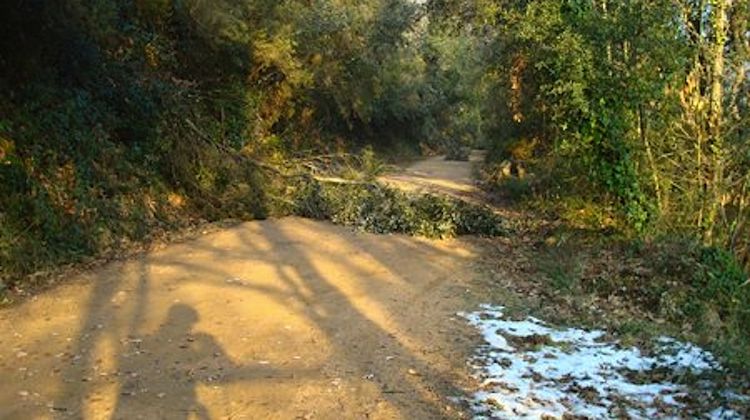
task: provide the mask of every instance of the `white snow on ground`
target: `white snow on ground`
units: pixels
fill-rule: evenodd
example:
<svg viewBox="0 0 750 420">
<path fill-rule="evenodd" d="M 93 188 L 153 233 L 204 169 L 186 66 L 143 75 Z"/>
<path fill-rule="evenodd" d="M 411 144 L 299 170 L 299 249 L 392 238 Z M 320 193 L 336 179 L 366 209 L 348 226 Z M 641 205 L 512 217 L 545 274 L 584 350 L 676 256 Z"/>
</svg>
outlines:
<svg viewBox="0 0 750 420">
<path fill-rule="evenodd" d="M 538 419 L 551 416 L 559 418 L 566 414 L 594 418 L 614 418 L 626 415 L 635 418 L 652 418 L 679 417 L 684 406 L 680 398 L 687 396 L 687 389 L 671 380 L 687 373 L 694 374 L 722 368 L 711 354 L 691 344 L 682 343 L 667 337 L 660 338 L 655 342 L 657 350 L 654 355 L 645 355 L 637 348 L 626 348 L 605 339 L 604 331 L 587 331 L 580 329 L 555 329 L 532 317 L 517 321 L 503 319 L 503 307 L 484 305 L 481 311 L 469 314 L 460 314 L 481 332 L 486 342 L 478 351 L 473 363 L 482 382 L 481 390 L 475 394 L 473 404 L 477 417 Z M 707 408 L 706 418 L 725 419 L 742 418 L 738 413 L 728 408 Z M 662 380 L 651 382 L 646 374 L 636 383 L 625 372 L 641 374 L 655 369 L 669 373 L 661 376 Z M 736 400 L 747 398 L 727 392 L 727 398 Z M 527 343 L 517 350 L 511 343 Z"/>
</svg>

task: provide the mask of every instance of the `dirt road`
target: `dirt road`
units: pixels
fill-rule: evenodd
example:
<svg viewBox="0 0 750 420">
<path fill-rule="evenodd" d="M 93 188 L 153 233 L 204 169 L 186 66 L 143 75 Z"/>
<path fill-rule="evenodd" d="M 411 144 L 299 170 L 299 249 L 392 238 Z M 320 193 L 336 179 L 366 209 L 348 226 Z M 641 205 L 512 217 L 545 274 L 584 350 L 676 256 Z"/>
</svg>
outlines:
<svg viewBox="0 0 750 420">
<path fill-rule="evenodd" d="M 444 156 L 436 156 L 416 162 L 406 168 L 400 172 L 386 175 L 380 178 L 382 182 L 400 189 L 413 192 L 425 192 L 446 194 L 465 199 L 481 199 L 481 191 L 475 184 L 473 173 L 473 166 L 477 163 L 483 161 L 485 153 L 475 149 L 469 156 L 469 161 L 447 161 Z"/>
<path fill-rule="evenodd" d="M 124 419 L 147 418 L 348 418 L 457 418 L 465 415 L 451 399 L 472 383 L 466 363 L 471 353 L 474 335 L 454 313 L 471 307 L 467 292 L 473 275 L 472 264 L 478 252 L 471 240 L 430 241 L 406 237 L 363 234 L 329 224 L 296 218 L 288 218 L 236 225 L 80 275 L 28 301 L 0 311 L 0 418 L 111 418 Z M 444 180 L 460 185 L 468 178 L 469 163 L 445 163 L 456 170 Z M 437 173 L 442 165 L 428 160 L 417 167 L 427 178 Z"/>
</svg>

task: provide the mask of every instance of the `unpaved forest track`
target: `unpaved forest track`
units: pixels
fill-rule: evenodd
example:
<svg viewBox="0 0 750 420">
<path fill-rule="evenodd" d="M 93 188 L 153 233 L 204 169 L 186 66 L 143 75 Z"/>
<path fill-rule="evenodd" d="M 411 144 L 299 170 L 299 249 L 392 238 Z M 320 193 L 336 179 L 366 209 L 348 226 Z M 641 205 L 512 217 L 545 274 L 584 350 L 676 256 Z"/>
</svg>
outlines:
<svg viewBox="0 0 750 420">
<path fill-rule="evenodd" d="M 297 217 L 240 224 L 122 262 L 112 263 L 66 281 L 63 285 L 0 312 L 0 418 L 285 418 L 455 418 L 465 416 L 451 398 L 472 384 L 466 364 L 476 337 L 455 314 L 473 307 L 467 292 L 474 274 L 472 266 L 480 250 L 472 239 L 433 241 L 396 235 L 382 236 L 353 232 L 349 229 Z M 459 188 L 471 188 L 470 163 L 444 163 L 453 172 L 442 179 L 452 182 Z M 425 182 L 439 174 L 443 164 L 430 160 L 416 164 L 409 172 L 424 173 Z"/>
<path fill-rule="evenodd" d="M 428 193 L 445 194 L 472 201 L 483 201 L 483 194 L 480 188 L 476 185 L 473 173 L 473 166 L 484 160 L 485 152 L 478 150 L 473 150 L 469 156 L 468 161 L 447 161 L 444 156 L 436 156 L 415 162 L 402 171 L 382 176 L 380 180 L 389 185 L 406 191 Z"/>
</svg>

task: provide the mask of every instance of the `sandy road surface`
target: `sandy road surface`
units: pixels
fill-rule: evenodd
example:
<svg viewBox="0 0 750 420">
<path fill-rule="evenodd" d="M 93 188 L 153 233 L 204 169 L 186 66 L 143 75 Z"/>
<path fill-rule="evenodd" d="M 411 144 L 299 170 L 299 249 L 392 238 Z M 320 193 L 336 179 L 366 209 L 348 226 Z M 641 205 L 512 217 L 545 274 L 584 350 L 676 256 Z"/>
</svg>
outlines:
<svg viewBox="0 0 750 420">
<path fill-rule="evenodd" d="M 471 279 L 470 265 L 475 252 L 466 241 L 429 241 L 399 236 L 375 236 L 305 219 L 287 219 L 247 223 L 164 248 L 131 261 L 109 264 L 19 305 L 0 311 L 0 417 L 7 418 L 424 418 L 458 417 L 460 408 L 450 402 L 470 380 L 465 363 L 471 351 L 471 340 L 464 323 L 451 317 L 466 306 L 464 279 Z"/>
<path fill-rule="evenodd" d="M 444 156 L 437 156 L 422 160 L 414 163 L 400 172 L 386 175 L 379 179 L 389 185 L 408 191 L 438 193 L 446 194 L 465 199 L 479 200 L 482 196 L 481 190 L 475 184 L 473 174 L 473 165 L 482 161 L 485 155 L 484 151 L 474 150 L 469 157 L 469 161 L 447 161 Z"/>
</svg>

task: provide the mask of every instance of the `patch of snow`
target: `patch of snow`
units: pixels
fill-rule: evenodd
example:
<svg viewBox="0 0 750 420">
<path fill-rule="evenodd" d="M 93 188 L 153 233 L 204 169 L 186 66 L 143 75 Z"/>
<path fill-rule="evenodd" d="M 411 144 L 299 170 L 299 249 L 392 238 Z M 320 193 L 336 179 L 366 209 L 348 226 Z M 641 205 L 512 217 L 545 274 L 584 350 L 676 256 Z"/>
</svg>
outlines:
<svg viewBox="0 0 750 420">
<path fill-rule="evenodd" d="M 533 317 L 518 321 L 504 319 L 502 307 L 484 305 L 481 311 L 469 314 L 459 313 L 481 332 L 486 342 L 477 352 L 472 364 L 482 382 L 481 389 L 473 397 L 473 405 L 478 417 L 536 419 L 569 415 L 593 418 L 614 418 L 628 416 L 632 418 L 669 417 L 677 418 L 686 407 L 683 402 L 688 393 L 685 386 L 666 379 L 656 380 L 647 373 L 656 371 L 669 373 L 658 378 L 677 378 L 685 374 L 700 374 L 709 371 L 718 371 L 722 368 L 712 354 L 692 344 L 679 342 L 671 338 L 661 337 L 655 341 L 655 355 L 644 355 L 638 348 L 621 346 L 616 342 L 607 341 L 604 331 L 589 331 L 574 328 L 562 329 L 554 328 Z M 733 419 L 742 417 L 732 409 L 707 407 L 704 417 L 714 419 Z M 741 396 L 733 394 L 727 400 L 740 401 Z"/>
</svg>

